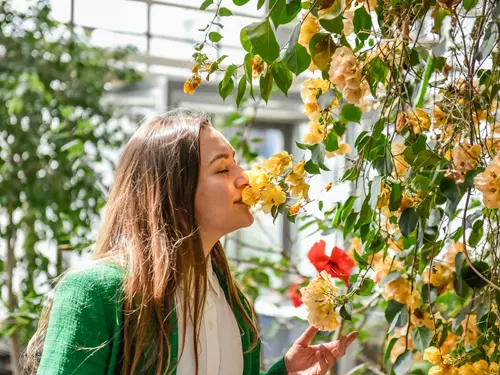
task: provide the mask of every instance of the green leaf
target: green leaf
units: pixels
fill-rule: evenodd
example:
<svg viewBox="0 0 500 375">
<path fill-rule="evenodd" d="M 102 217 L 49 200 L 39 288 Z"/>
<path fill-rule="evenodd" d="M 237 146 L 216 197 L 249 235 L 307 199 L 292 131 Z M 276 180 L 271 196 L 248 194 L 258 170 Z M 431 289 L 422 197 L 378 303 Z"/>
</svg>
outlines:
<svg viewBox="0 0 500 375">
<path fill-rule="evenodd" d="M 231 78 L 227 81 L 225 83 L 223 79 L 219 84 L 219 93 L 222 99 L 224 100 L 230 95 L 234 88 L 234 80 Z"/>
<path fill-rule="evenodd" d="M 360 122 L 362 116 L 362 112 L 360 108 L 353 104 L 345 104 L 341 109 L 341 118 L 345 121 L 356 122 Z"/>
<path fill-rule="evenodd" d="M 485 34 L 482 42 L 476 55 L 476 59 L 479 63 L 488 56 L 490 55 L 495 45 L 498 40 L 498 27 L 496 22 L 490 22 L 486 28 Z"/>
<path fill-rule="evenodd" d="M 413 360 L 413 355 L 411 350 L 406 350 L 405 352 L 398 356 L 394 364 L 393 371 L 394 371 L 396 375 L 406 375 L 408 374 L 412 364 Z"/>
<path fill-rule="evenodd" d="M 324 141 L 326 151 L 332 152 L 337 150 L 339 149 L 338 140 L 338 136 L 334 132 L 330 132 Z"/>
<path fill-rule="evenodd" d="M 454 287 L 456 294 L 463 298 L 466 298 L 470 292 L 470 287 L 465 282 L 462 277 L 462 270 L 465 263 L 465 256 L 463 252 L 459 252 L 455 257 L 455 268 Z"/>
<path fill-rule="evenodd" d="M 261 75 L 260 78 L 260 89 L 261 97 L 265 100 L 266 104 L 267 104 L 273 85 L 273 75 L 271 70 L 268 70 L 268 71 Z"/>
<path fill-rule="evenodd" d="M 218 14 L 221 18 L 222 17 L 232 16 L 233 14 L 231 10 L 225 7 L 221 7 L 219 10 Z"/>
<path fill-rule="evenodd" d="M 354 15 L 353 21 L 354 31 L 359 39 L 362 41 L 366 40 L 371 32 L 372 22 L 370 14 L 366 11 L 364 7 L 360 7 L 355 10 Z"/>
<path fill-rule="evenodd" d="M 290 88 L 293 81 L 292 73 L 288 70 L 282 61 L 278 61 L 272 64 L 272 71 L 273 77 L 279 89 L 287 96 L 289 88 Z"/>
<path fill-rule="evenodd" d="M 357 251 L 354 251 L 353 253 L 355 261 L 361 266 L 366 268 L 367 267 L 369 266 L 368 262 L 360 255 L 359 255 Z M 365 280 L 367 280 L 366 278 Z M 370 278 L 369 280 L 371 280 Z M 363 282 L 364 284 L 364 281 Z M 360 287 L 361 289 L 361 286 Z"/>
<path fill-rule="evenodd" d="M 352 315 L 352 304 L 349 300 L 349 302 L 341 307 L 339 311 L 341 318 L 345 320 L 352 320 L 351 313 Z"/>
<path fill-rule="evenodd" d="M 379 56 L 377 56 L 370 60 L 367 64 L 365 70 L 365 76 L 369 84 L 372 95 L 376 98 L 376 91 L 378 82 L 385 83 L 387 75 L 389 71 L 388 67 Z"/>
<path fill-rule="evenodd" d="M 373 288 L 375 284 L 373 280 L 368 278 L 365 278 L 362 283 L 359 287 L 359 289 L 356 293 L 361 296 L 368 296 L 372 294 Z M 359 253 L 358 256 L 359 257 L 364 260 L 364 259 L 359 256 Z M 365 262 L 368 267 L 368 262 L 367 264 L 365 260 Z M 356 250 L 354 254 L 357 254 Z"/>
<path fill-rule="evenodd" d="M 487 282 L 480 277 L 470 266 L 471 265 L 467 264 L 462 267 L 461 275 L 463 279 L 471 288 L 475 289 L 479 289 L 487 285 Z M 480 261 L 472 262 L 472 266 L 484 277 L 489 280 L 491 276 L 491 271 L 490 267 L 486 262 Z"/>
<path fill-rule="evenodd" d="M 321 71 L 325 71 L 329 68 L 332 56 L 336 48 L 336 46 L 331 36 L 331 34 L 327 33 L 316 33 L 310 40 L 309 46 L 309 50 L 311 54 L 312 59 L 315 64 Z"/>
<path fill-rule="evenodd" d="M 472 228 L 472 230 L 468 240 L 470 246 L 475 248 L 483 236 L 484 230 L 483 226 L 485 221 L 481 220 L 476 220 Z"/>
<path fill-rule="evenodd" d="M 283 61 L 287 68 L 291 71 L 297 76 L 306 70 L 309 66 L 311 62 L 311 57 L 307 51 L 307 49 L 300 44 L 296 43 L 293 47 L 291 52 L 287 51 L 283 57 Z"/>
<path fill-rule="evenodd" d="M 451 16 L 450 10 L 444 8 L 440 8 L 436 10 L 434 14 L 434 27 L 437 31 L 441 30 L 442 23 L 445 17 L 450 16 Z"/>
<path fill-rule="evenodd" d="M 464 0 L 463 3 L 463 7 L 468 11 L 475 7 L 478 1 L 479 0 Z"/>
<path fill-rule="evenodd" d="M 213 4 L 213 0 L 206 0 L 201 4 L 200 9 L 200 10 L 204 10 L 208 8 L 209 6 Z"/>
<path fill-rule="evenodd" d="M 209 40 L 215 43 L 219 42 L 222 38 L 223 38 L 221 34 L 217 32 L 210 32 L 209 35 Z"/>
<path fill-rule="evenodd" d="M 484 333 L 487 329 L 492 327 L 495 326 L 496 320 L 497 318 L 495 312 L 489 312 L 483 315 L 482 315 L 478 322 L 477 321 L 477 326 L 480 331 Z"/>
<path fill-rule="evenodd" d="M 310 160 L 305 163 L 304 168 L 309 174 L 314 174 L 312 175 L 319 174 L 320 174 L 320 170 L 319 167 Z"/>
<path fill-rule="evenodd" d="M 269 3 L 269 9 L 272 9 L 271 18 L 276 29 L 280 25 L 287 24 L 294 20 L 298 13 L 300 12 L 301 8 L 300 0 L 291 0 L 289 3 L 287 0 L 270 0 Z M 279 2 L 275 5 L 276 1 Z"/>
<path fill-rule="evenodd" d="M 389 343 L 385 351 L 384 359 L 384 363 L 385 363 L 389 362 L 391 353 L 394 346 L 398 340 L 398 338 L 394 337 L 393 337 Z"/>
<path fill-rule="evenodd" d="M 229 81 L 232 77 L 233 73 L 237 70 L 238 67 L 236 65 L 232 64 L 227 67 L 223 80 L 223 85 L 227 85 Z"/>
<path fill-rule="evenodd" d="M 430 345 L 432 338 L 432 334 L 430 330 L 425 326 L 420 326 L 422 327 L 417 327 L 413 329 L 412 334 L 412 340 L 417 350 L 418 350 L 423 353 Z"/>
<path fill-rule="evenodd" d="M 344 24 L 343 23 L 342 16 L 339 16 L 333 19 L 321 19 L 319 20 L 320 24 L 326 31 L 339 35 L 343 35 Z"/>
<path fill-rule="evenodd" d="M 416 209 L 412 207 L 407 209 L 401 214 L 399 221 L 399 225 L 401 232 L 404 237 L 408 238 L 410 235 L 415 229 L 417 225 L 418 219 L 418 215 Z"/>
<path fill-rule="evenodd" d="M 392 211 L 397 211 L 399 208 L 401 202 L 402 196 L 402 191 L 401 184 L 399 183 L 393 183 L 391 186 L 391 193 L 390 198 L 389 209 Z"/>
<path fill-rule="evenodd" d="M 247 84 L 247 80 L 246 76 L 242 76 L 239 82 L 238 87 L 236 102 L 238 108 L 239 107 L 242 99 L 243 99 L 246 90 Z"/>
<path fill-rule="evenodd" d="M 428 86 L 431 75 L 434 70 L 435 65 L 435 61 L 432 55 L 429 55 L 426 67 L 418 96 L 418 100 L 415 108 L 419 108 L 423 106 L 424 102 L 425 95 L 427 91 Z"/>
<path fill-rule="evenodd" d="M 246 28 L 242 28 L 240 32 L 240 42 L 243 47 L 245 50 L 245 51 L 249 52 L 251 51 L 252 45 L 249 39 L 248 40 L 247 30 Z"/>
<path fill-rule="evenodd" d="M 257 6 L 257 10 L 260 10 L 265 3 L 265 0 L 258 0 Z"/>
<path fill-rule="evenodd" d="M 253 78 L 252 73 L 253 75 L 252 68 L 252 54 L 248 52 L 245 56 L 244 61 L 244 66 L 245 74 L 247 78 L 247 82 L 249 83 L 249 92 L 251 96 L 255 99 L 253 93 Z"/>
<path fill-rule="evenodd" d="M 261 56 L 263 60 L 270 64 L 274 62 L 279 56 L 280 48 L 275 36 L 274 32 L 268 19 L 265 19 L 263 22 L 253 23 L 246 27 L 246 32 L 255 53 Z"/>
<path fill-rule="evenodd" d="M 443 195 L 444 196 L 450 201 L 453 203 L 457 203 L 460 199 L 460 193 L 458 187 L 454 181 L 450 179 L 446 178 L 444 178 L 440 183 L 440 190 Z"/>
<path fill-rule="evenodd" d="M 233 3 L 238 6 L 240 6 L 244 5 L 250 1 L 251 0 L 233 0 Z"/>
<path fill-rule="evenodd" d="M 402 327 L 406 325 L 408 316 L 405 305 L 398 302 L 392 299 L 388 301 L 388 303 L 385 312 L 386 321 L 390 324 L 389 331 L 390 332 L 396 327 Z"/>
</svg>

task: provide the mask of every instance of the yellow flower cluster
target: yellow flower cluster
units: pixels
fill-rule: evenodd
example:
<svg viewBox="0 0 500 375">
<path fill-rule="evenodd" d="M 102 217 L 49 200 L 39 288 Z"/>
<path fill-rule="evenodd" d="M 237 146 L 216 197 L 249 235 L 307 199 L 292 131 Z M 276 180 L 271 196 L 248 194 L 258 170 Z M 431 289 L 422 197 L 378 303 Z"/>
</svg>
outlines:
<svg viewBox="0 0 500 375">
<path fill-rule="evenodd" d="M 457 147 L 453 149 L 452 154 L 452 158 L 454 167 L 459 173 L 460 178 L 456 183 L 463 183 L 463 176 L 467 172 L 473 170 L 478 166 L 479 162 L 479 158 L 481 150 L 480 144 L 472 145 L 466 141 L 462 141 Z"/>
<path fill-rule="evenodd" d="M 196 89 L 201 85 L 201 76 L 198 74 L 196 74 L 189 78 L 188 78 L 184 84 L 184 93 L 186 93 L 191 95 L 195 93 Z"/>
<path fill-rule="evenodd" d="M 334 84 L 349 104 L 357 104 L 367 91 L 366 85 L 362 85 L 362 69 L 358 65 L 357 59 L 350 48 L 343 46 L 337 48 L 332 56 L 331 65 L 329 73 L 330 82 Z"/>
<path fill-rule="evenodd" d="M 242 201 L 249 206 L 255 206 L 260 203 L 262 210 L 266 213 L 270 213 L 273 207 L 277 207 L 286 202 L 286 189 L 293 198 L 309 201 L 309 195 L 308 197 L 309 186 L 305 179 L 307 173 L 304 168 L 305 162 L 301 161 L 297 163 L 292 168 L 293 162 L 293 155 L 288 154 L 285 150 L 272 156 L 246 173 L 250 184 L 242 191 Z M 299 202 L 290 208 L 290 215 L 296 215 L 300 210 L 302 204 Z"/>
<path fill-rule="evenodd" d="M 399 112 L 397 117 L 396 128 L 397 132 L 401 132 L 408 127 L 412 130 L 414 134 L 419 134 L 423 131 L 430 129 L 431 121 L 429 116 L 422 108 L 417 108 L 415 111 L 410 107 L 405 114 L 405 112 Z"/>
<path fill-rule="evenodd" d="M 308 312 L 308 320 L 311 325 L 323 331 L 334 331 L 339 325 L 339 316 L 335 309 L 336 309 L 336 296 L 338 289 L 334 284 L 334 280 L 326 271 L 322 271 L 315 279 L 310 282 L 308 286 L 300 289 L 302 300 Z"/>
<path fill-rule="evenodd" d="M 298 40 L 298 43 L 305 47 L 309 53 L 309 44 L 312 36 L 319 32 L 321 29 L 318 18 L 314 16 L 310 11 L 305 14 L 305 18 L 302 23 Z M 316 70 L 316 67 L 313 61 L 311 61 L 309 68 L 312 71 Z"/>
<path fill-rule="evenodd" d="M 453 359 L 450 355 L 442 355 L 439 349 L 435 347 L 430 347 L 424 351 L 424 359 L 435 365 L 435 366 L 430 369 L 428 374 L 437 375 L 489 375 L 498 374 L 500 367 L 498 363 L 492 361 L 489 365 L 486 360 L 480 360 L 473 363 L 469 362 L 466 363 L 460 367 L 458 367 L 458 361 Z"/>
<path fill-rule="evenodd" d="M 396 179 L 403 180 L 405 177 L 410 167 L 409 163 L 405 159 L 403 154 L 406 148 L 406 146 L 402 143 L 397 142 L 393 142 L 391 145 L 391 153 L 393 158 L 394 170 L 392 175 Z"/>
<path fill-rule="evenodd" d="M 265 69 L 265 63 L 260 56 L 256 55 L 254 56 L 253 56 L 251 60 L 252 64 L 252 74 L 253 80 L 257 78 L 262 74 Z"/>
<path fill-rule="evenodd" d="M 483 201 L 484 205 L 488 208 L 500 208 L 500 154 L 497 154 L 489 166 L 483 172 L 479 174 L 475 177 L 474 182 L 476 188 L 483 193 Z"/>
<path fill-rule="evenodd" d="M 434 285 L 437 289 L 439 294 L 443 294 L 448 291 L 453 290 L 453 276 L 455 269 L 455 258 L 457 253 L 463 251 L 463 244 L 452 241 L 448 247 L 442 259 L 434 259 L 432 263 L 432 267 L 429 266 L 425 268 L 422 274 L 423 283 Z"/>
<path fill-rule="evenodd" d="M 410 281 L 400 276 L 399 278 L 383 285 L 382 290 L 382 296 L 387 300 L 393 299 L 398 302 L 409 306 L 413 309 L 419 308 L 420 304 L 420 294 L 417 289 L 415 285 L 413 285 L 413 292 L 411 289 L 411 285 Z"/>
</svg>

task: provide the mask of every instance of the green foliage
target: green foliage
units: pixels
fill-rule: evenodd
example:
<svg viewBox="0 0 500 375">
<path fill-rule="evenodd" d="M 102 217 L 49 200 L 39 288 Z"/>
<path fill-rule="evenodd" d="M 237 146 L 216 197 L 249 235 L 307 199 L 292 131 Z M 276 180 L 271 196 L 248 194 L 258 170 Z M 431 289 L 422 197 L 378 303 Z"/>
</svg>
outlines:
<svg viewBox="0 0 500 375">
<path fill-rule="evenodd" d="M 100 209 L 104 206 L 106 186 L 102 186 L 103 174 L 96 169 L 96 163 L 112 163 L 105 150 L 120 147 L 125 136 L 120 128 L 120 111 L 102 103 L 107 90 L 106 82 L 113 81 L 122 84 L 130 84 L 140 79 L 140 75 L 120 62 L 134 49 L 105 50 L 90 46 L 85 36 L 74 33 L 66 26 L 58 23 L 50 18 L 50 7 L 43 2 L 30 8 L 25 14 L 12 10 L 9 2 L 0 1 L 0 13 L 3 17 L 0 33 L 0 43 L 7 52 L 1 59 L 0 95 L 6 106 L 0 106 L 0 119 L 4 141 L 0 155 L 0 214 L 9 221 L 0 227 L 2 240 L 19 249 L 14 259 L 9 259 L 14 268 L 7 270 L 1 282 L 4 288 L 14 272 L 22 272 L 25 276 L 15 281 L 15 290 L 19 290 L 13 304 L 3 300 L 10 315 L 16 317 L 16 323 L 9 327 L 20 335 L 24 345 L 33 333 L 34 321 L 39 315 L 43 303 L 34 281 L 45 278 L 51 280 L 64 269 L 61 251 L 83 251 L 92 243 L 91 223 L 99 218 Z M 57 264 L 53 264 L 39 248 L 41 241 L 49 241 L 51 252 L 57 252 Z M 47 37 L 54 33 L 61 35 L 57 40 Z M 32 24 L 29 29 L 22 26 L 28 23 Z"/>
</svg>

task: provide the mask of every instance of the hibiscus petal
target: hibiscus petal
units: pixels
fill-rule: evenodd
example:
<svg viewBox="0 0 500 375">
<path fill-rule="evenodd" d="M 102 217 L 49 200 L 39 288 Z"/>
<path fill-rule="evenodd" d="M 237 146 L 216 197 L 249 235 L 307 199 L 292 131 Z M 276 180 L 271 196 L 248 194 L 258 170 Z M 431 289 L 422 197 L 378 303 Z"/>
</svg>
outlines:
<svg viewBox="0 0 500 375">
<path fill-rule="evenodd" d="M 326 244 L 324 240 L 320 240 L 313 245 L 309 251 L 308 256 L 310 262 L 314 265 L 318 272 L 325 270 L 330 273 L 331 267 L 329 267 L 329 257 L 325 253 L 326 248 Z"/>
</svg>

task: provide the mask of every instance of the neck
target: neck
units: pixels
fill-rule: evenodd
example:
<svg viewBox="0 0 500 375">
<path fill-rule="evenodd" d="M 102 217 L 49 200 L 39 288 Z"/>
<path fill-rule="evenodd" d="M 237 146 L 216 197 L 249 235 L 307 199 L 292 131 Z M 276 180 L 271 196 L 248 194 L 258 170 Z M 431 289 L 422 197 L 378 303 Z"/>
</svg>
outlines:
<svg viewBox="0 0 500 375">
<path fill-rule="evenodd" d="M 219 239 L 220 238 L 216 236 L 202 235 L 201 234 L 201 238 L 204 254 L 206 258 L 210 255 L 211 251 Z"/>
</svg>

